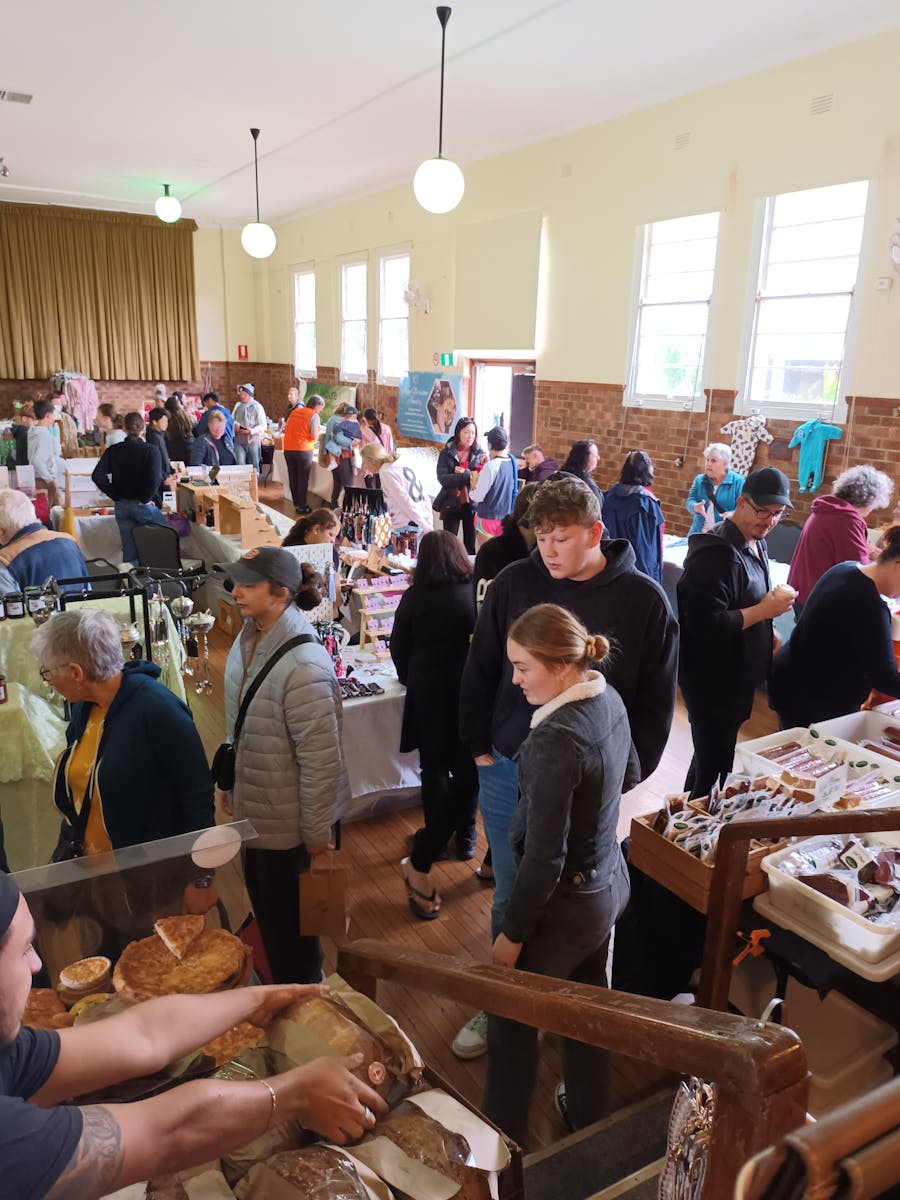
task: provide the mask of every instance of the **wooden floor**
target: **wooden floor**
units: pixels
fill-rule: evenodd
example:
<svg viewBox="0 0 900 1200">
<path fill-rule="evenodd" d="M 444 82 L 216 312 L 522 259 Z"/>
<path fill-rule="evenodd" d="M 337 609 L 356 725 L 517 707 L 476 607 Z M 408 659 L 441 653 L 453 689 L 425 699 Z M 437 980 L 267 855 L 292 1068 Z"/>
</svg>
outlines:
<svg viewBox="0 0 900 1200">
<path fill-rule="evenodd" d="M 414 919 L 406 907 L 398 863 L 405 853 L 405 838 L 417 829 L 421 810 L 413 808 L 345 826 L 343 846 L 352 873 L 351 936 L 373 938 L 468 959 L 486 961 L 489 957 L 489 916 L 492 892 L 473 875 L 481 854 L 471 863 L 444 862 L 435 866 L 434 876 L 445 902 L 440 919 L 429 923 Z M 462 1063 L 449 1048 L 456 1031 L 472 1014 L 452 1002 L 383 983 L 379 999 L 413 1039 L 425 1059 L 465 1096 L 478 1103 L 484 1082 L 484 1059 Z M 624 800 L 618 830 L 624 837 L 634 815 L 657 809 L 663 794 L 681 789 L 692 749 L 685 711 L 679 700 L 669 742 L 657 771 Z M 553 1105 L 553 1092 L 561 1074 L 560 1046 L 555 1038 L 542 1041 L 540 1073 L 535 1093 L 528 1150 L 538 1149 L 557 1140 L 566 1133 Z M 216 628 L 210 639 L 214 691 L 212 696 L 189 696 L 201 734 L 210 755 L 223 738 L 222 673 L 229 640 Z M 619 1105 L 656 1090 L 663 1078 L 635 1061 L 616 1056 L 614 1063 L 614 1094 Z M 757 737 L 776 729 L 776 721 L 760 698 L 753 715 L 743 730 L 744 737 Z M 326 942 L 329 970 L 334 963 L 335 947 Z M 350 744 L 345 749 L 349 757 L 355 750 Z M 277 497 L 266 495 L 266 504 Z"/>
</svg>

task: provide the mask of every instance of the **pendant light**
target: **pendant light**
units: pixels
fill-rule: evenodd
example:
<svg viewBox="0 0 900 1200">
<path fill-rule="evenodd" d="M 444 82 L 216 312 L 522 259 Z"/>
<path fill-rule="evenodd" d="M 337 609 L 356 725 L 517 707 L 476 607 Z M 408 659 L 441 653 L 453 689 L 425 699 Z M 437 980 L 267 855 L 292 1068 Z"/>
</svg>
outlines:
<svg viewBox="0 0 900 1200">
<path fill-rule="evenodd" d="M 464 176 L 459 166 L 451 160 L 444 158 L 442 152 L 446 28 L 452 9 L 448 6 L 437 6 L 436 11 L 442 30 L 438 153 L 436 157 L 425 160 L 416 171 L 413 183 L 414 193 L 419 204 L 430 213 L 443 214 L 452 211 L 462 199 L 465 188 Z"/>
<path fill-rule="evenodd" d="M 254 142 L 254 159 L 256 210 L 256 221 L 245 225 L 241 234 L 241 242 L 244 249 L 250 256 L 259 259 L 270 257 L 276 247 L 276 236 L 272 228 L 259 220 L 258 158 L 257 151 L 257 140 L 260 132 L 259 128 L 251 128 L 250 132 Z"/>
<path fill-rule="evenodd" d="M 182 214 L 182 205 L 178 199 L 170 195 L 170 184 L 163 184 L 164 194 L 157 198 L 154 205 L 156 215 L 163 222 L 169 224 L 177 222 Z"/>
</svg>

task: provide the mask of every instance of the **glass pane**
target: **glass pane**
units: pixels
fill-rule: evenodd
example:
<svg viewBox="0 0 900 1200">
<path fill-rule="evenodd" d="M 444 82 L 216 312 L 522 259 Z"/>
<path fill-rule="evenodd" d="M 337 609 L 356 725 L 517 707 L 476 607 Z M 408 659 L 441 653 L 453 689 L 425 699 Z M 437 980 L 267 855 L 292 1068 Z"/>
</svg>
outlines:
<svg viewBox="0 0 900 1200">
<path fill-rule="evenodd" d="M 805 293 L 850 292 L 855 285 L 858 271 L 859 257 L 854 255 L 843 258 L 777 264 L 769 266 L 766 276 L 764 292 L 768 295 L 801 295 Z"/>
<path fill-rule="evenodd" d="M 316 370 L 316 327 L 314 322 L 300 322 L 295 327 L 295 365 L 298 370 L 307 372 Z"/>
<path fill-rule="evenodd" d="M 655 246 L 661 243 L 686 241 L 707 238 L 715 239 L 718 233 L 719 213 L 715 212 L 656 222 L 651 227 L 651 243 Z"/>
<path fill-rule="evenodd" d="M 868 181 L 857 182 L 782 194 L 775 198 L 773 217 L 773 225 L 778 228 L 785 226 L 820 221 L 827 221 L 853 215 L 861 216 L 865 213 L 868 189 Z"/>
<path fill-rule="evenodd" d="M 711 297 L 714 275 L 713 270 L 707 271 L 685 272 L 649 276 L 646 283 L 644 299 L 649 302 L 696 300 L 708 301 Z"/>
<path fill-rule="evenodd" d="M 367 290 L 366 277 L 367 269 L 365 263 L 345 265 L 342 269 L 342 320 L 347 321 L 365 320 L 367 314 Z"/>
<path fill-rule="evenodd" d="M 381 259 L 381 281 L 380 314 L 382 318 L 405 318 L 408 314 L 408 307 L 404 297 L 409 281 L 409 268 L 410 260 L 408 255 Z"/>
<path fill-rule="evenodd" d="M 863 229 L 863 217 L 852 217 L 844 220 L 790 227 L 773 231 L 770 243 L 769 261 L 774 263 L 811 259 L 825 260 L 845 256 L 859 256 Z"/>
<path fill-rule="evenodd" d="M 512 368 L 501 364 L 486 364 L 479 367 L 476 377 L 475 414 L 476 423 L 480 432 L 480 441 L 484 445 L 484 435 L 489 429 L 501 424 L 508 430 L 509 426 Z"/>
<path fill-rule="evenodd" d="M 408 318 L 387 319 L 381 322 L 381 352 L 380 373 L 382 378 L 401 378 L 408 373 Z"/>
<path fill-rule="evenodd" d="M 757 328 L 757 337 L 773 334 L 777 335 L 812 334 L 823 333 L 845 335 L 849 312 L 850 298 L 848 294 L 834 297 L 813 297 L 801 299 L 766 299 L 759 301 Z"/>
<path fill-rule="evenodd" d="M 347 320 L 342 323 L 341 368 L 343 376 L 367 376 L 366 324 L 366 320 Z"/>
<path fill-rule="evenodd" d="M 310 272 L 295 274 L 295 321 L 315 321 L 315 272 Z"/>
<path fill-rule="evenodd" d="M 641 336 L 638 347 L 638 361 L 635 386 L 636 394 L 692 397 L 699 394 L 702 377 L 702 359 L 705 340 L 703 336 L 670 336 Z"/>
<path fill-rule="evenodd" d="M 640 315 L 640 336 L 695 335 L 704 336 L 706 332 L 709 308 L 706 303 L 675 305 L 647 305 L 642 307 Z"/>
<path fill-rule="evenodd" d="M 716 239 L 703 240 L 651 246 L 648 263 L 648 274 L 703 271 L 712 271 L 715 265 L 716 247 Z"/>
</svg>

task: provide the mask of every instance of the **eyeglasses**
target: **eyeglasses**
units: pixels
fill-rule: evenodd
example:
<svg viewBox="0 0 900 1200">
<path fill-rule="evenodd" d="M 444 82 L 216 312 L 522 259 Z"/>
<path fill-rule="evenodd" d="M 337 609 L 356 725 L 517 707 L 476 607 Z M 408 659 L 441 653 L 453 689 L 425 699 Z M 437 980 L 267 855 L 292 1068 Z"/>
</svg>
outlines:
<svg viewBox="0 0 900 1200">
<path fill-rule="evenodd" d="M 759 507 L 755 504 L 746 496 L 740 497 L 745 501 L 755 514 L 770 523 L 775 524 L 779 523 L 784 517 L 787 510 L 783 507 L 774 512 L 771 510 L 763 507 Z"/>
<path fill-rule="evenodd" d="M 40 678 L 43 682 L 49 682 L 50 675 L 59 668 L 53 667 L 42 667 L 38 669 Z"/>
</svg>

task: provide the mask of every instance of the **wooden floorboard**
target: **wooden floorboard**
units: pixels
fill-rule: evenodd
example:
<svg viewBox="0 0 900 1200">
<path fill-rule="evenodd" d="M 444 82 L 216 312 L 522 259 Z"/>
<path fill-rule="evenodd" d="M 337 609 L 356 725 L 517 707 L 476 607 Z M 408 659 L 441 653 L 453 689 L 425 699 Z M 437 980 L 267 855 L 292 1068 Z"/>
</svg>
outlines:
<svg viewBox="0 0 900 1200">
<path fill-rule="evenodd" d="M 416 807 L 344 826 L 343 847 L 352 876 L 350 937 L 365 937 L 417 947 L 467 960 L 489 960 L 491 891 L 473 875 L 485 846 L 479 823 L 479 854 L 469 863 L 449 862 L 435 865 L 434 877 L 445 904 L 437 921 L 425 922 L 414 918 L 407 907 L 399 868 L 407 836 L 415 831 L 421 815 Z M 484 1059 L 460 1062 L 449 1048 L 456 1031 L 472 1014 L 455 1003 L 388 983 L 381 986 L 380 1001 L 415 1041 L 423 1057 L 459 1091 L 477 1104 L 484 1084 Z M 684 708 L 679 697 L 671 735 L 657 771 L 624 799 L 619 822 L 619 835 L 626 835 L 633 815 L 658 809 L 663 795 L 681 789 L 691 754 L 690 733 Z M 553 1105 L 554 1088 L 561 1077 L 561 1041 L 555 1038 L 542 1039 L 539 1074 L 532 1111 L 529 1148 L 534 1150 L 558 1140 L 566 1133 Z M 210 756 L 224 736 L 222 676 L 229 640 L 218 628 L 210 638 L 213 695 L 188 695 L 204 743 Z M 620 1105 L 658 1090 L 663 1076 L 638 1062 L 615 1055 L 613 1077 L 615 1101 Z M 758 696 L 754 712 L 741 734 L 753 738 L 775 730 L 776 723 L 763 698 Z M 280 508 L 278 489 L 265 489 L 261 499 Z M 326 940 L 327 967 L 330 971 L 335 961 L 335 946 Z M 348 745 L 345 753 L 352 755 L 355 747 Z"/>
</svg>

